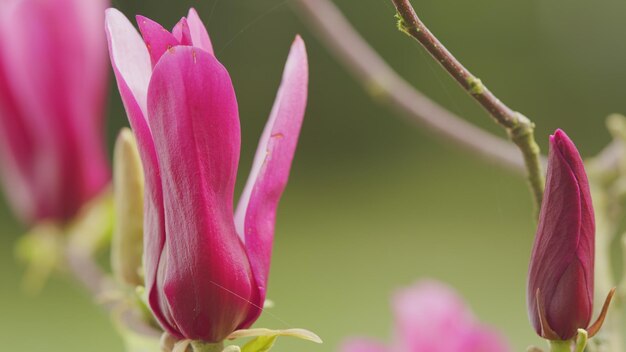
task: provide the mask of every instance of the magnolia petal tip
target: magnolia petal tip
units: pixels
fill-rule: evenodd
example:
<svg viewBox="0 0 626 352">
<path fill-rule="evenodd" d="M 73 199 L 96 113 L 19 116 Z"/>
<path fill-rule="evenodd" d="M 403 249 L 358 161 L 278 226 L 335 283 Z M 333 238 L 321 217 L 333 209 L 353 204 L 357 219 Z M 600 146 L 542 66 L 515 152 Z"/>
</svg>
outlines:
<svg viewBox="0 0 626 352">
<path fill-rule="evenodd" d="M 153 22 L 153 21 L 146 17 L 141 15 L 137 15 L 136 14 L 135 19 L 138 24 L 142 22 L 143 20 L 143 22 L 148 21 Z"/>
<path fill-rule="evenodd" d="M 131 141 L 134 140 L 133 134 L 131 130 L 129 128 L 125 127 L 121 129 L 118 135 L 117 140 L 121 143 L 126 143 Z"/>
<path fill-rule="evenodd" d="M 562 129 L 558 128 L 553 134 L 549 136 L 549 140 L 551 144 L 553 144 L 562 141 L 567 141 L 571 143 L 572 143 L 569 137 Z"/>
<path fill-rule="evenodd" d="M 297 34 L 294 39 L 292 43 L 292 49 L 295 49 L 306 52 L 306 46 L 304 41 L 302 37 L 298 34 Z"/>
<path fill-rule="evenodd" d="M 106 9 L 105 10 L 105 19 L 109 17 L 109 16 L 113 16 L 118 15 L 118 14 L 123 16 L 123 15 L 117 8 L 111 7 Z"/>
</svg>

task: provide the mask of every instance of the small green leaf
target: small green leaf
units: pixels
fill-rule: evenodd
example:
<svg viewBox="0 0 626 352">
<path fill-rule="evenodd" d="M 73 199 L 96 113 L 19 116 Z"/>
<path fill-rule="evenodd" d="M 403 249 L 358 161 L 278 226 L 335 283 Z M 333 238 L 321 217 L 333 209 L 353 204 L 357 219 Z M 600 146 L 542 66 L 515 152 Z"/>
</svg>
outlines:
<svg viewBox="0 0 626 352">
<path fill-rule="evenodd" d="M 578 331 L 576 339 L 576 344 L 575 351 L 578 352 L 584 352 L 585 348 L 587 345 L 588 338 L 588 334 L 586 330 L 582 329 L 578 329 Z"/>
<path fill-rule="evenodd" d="M 252 329 L 238 330 L 230 334 L 227 338 L 232 340 L 235 339 L 249 337 L 256 337 L 289 336 L 317 343 L 322 343 L 323 341 L 314 333 L 308 330 L 304 329 L 298 329 L 298 328 L 282 330 L 274 330 L 263 328 Z"/>
<path fill-rule="evenodd" d="M 258 328 L 254 329 L 237 330 L 227 337 L 232 340 L 241 338 L 254 337 L 254 338 L 244 345 L 240 352 L 267 352 L 272 348 L 279 336 L 290 336 L 317 343 L 322 343 L 322 341 L 316 334 L 304 329 L 273 330 L 264 328 Z"/>
<path fill-rule="evenodd" d="M 273 346 L 278 336 L 279 335 L 273 335 L 269 336 L 259 336 L 246 343 L 241 350 L 243 352 L 266 352 L 270 350 Z"/>
</svg>

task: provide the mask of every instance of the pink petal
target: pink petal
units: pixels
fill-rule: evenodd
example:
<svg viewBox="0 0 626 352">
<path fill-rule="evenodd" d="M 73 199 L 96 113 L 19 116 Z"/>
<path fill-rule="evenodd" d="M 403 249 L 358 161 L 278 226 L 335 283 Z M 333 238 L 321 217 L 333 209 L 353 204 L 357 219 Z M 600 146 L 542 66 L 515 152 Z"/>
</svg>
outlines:
<svg viewBox="0 0 626 352">
<path fill-rule="evenodd" d="M 510 348 L 504 338 L 497 332 L 487 327 L 476 326 L 473 331 L 464 338 L 457 351 L 464 352 L 503 352 L 510 351 Z"/>
<path fill-rule="evenodd" d="M 191 47 L 179 46 L 165 53 L 154 69 L 148 95 L 149 117 L 162 174 L 166 223 L 166 241 L 163 278 L 164 291 L 173 321 L 185 338 L 207 341 L 220 341 L 242 324 L 250 310 L 261 304 L 255 287 L 244 247 L 236 234 L 232 217 L 233 209 L 232 201 L 240 146 L 240 135 L 237 105 L 233 87 L 227 71 L 210 53 Z"/>
<path fill-rule="evenodd" d="M 341 352 L 387 352 L 388 348 L 379 342 L 374 340 L 359 338 L 353 338 L 345 341 L 340 345 L 339 350 Z"/>
<path fill-rule="evenodd" d="M 159 167 L 151 131 L 146 120 L 147 112 L 147 91 L 151 73 L 151 67 L 149 55 L 145 45 L 139 34 L 125 16 L 116 9 L 107 9 L 106 14 L 106 31 L 109 44 L 110 57 L 117 83 L 131 126 L 136 137 L 145 175 L 144 226 L 144 268 L 146 285 L 149 301 L 154 312 L 163 327 L 176 337 L 176 330 L 171 327 L 164 315 L 165 308 L 161 307 L 158 295 L 157 278 L 159 263 L 165 242 L 165 224 L 162 189 Z"/>
<path fill-rule="evenodd" d="M 173 34 L 171 33 L 156 22 L 148 18 L 138 15 L 136 18 L 139 29 L 143 37 L 143 39 L 150 55 L 152 66 L 154 67 L 165 52 L 180 44 Z"/>
<path fill-rule="evenodd" d="M 118 81 L 118 85 L 122 82 L 127 88 L 127 94 L 122 94 L 122 98 L 124 102 L 133 100 L 139 109 L 136 113 L 130 114 L 131 123 L 136 122 L 139 118 L 143 119 L 145 124 L 145 116 L 147 116 L 147 94 L 148 86 L 152 72 L 149 53 L 142 38 L 132 24 L 121 12 L 113 8 L 106 10 L 106 31 L 108 40 L 110 59 Z"/>
<path fill-rule="evenodd" d="M 457 351 L 460 340 L 472 330 L 473 318 L 471 313 L 462 300 L 452 289 L 441 283 L 433 281 L 422 281 L 406 289 L 401 290 L 394 295 L 393 302 L 393 309 L 396 322 L 396 342 L 400 347 L 396 350 L 440 352 Z"/>
<path fill-rule="evenodd" d="M 173 35 L 180 44 L 180 45 L 191 46 L 193 45 L 190 31 L 189 26 L 187 22 L 187 19 L 183 17 L 175 26 L 172 31 Z"/>
<path fill-rule="evenodd" d="M 191 8 L 188 13 L 187 20 L 192 40 L 193 46 L 198 47 L 205 50 L 211 54 L 214 54 L 212 44 L 208 33 L 198 14 L 194 8 Z"/>
<path fill-rule="evenodd" d="M 2 167 L 2 180 L 6 194 L 17 215 L 25 222 L 29 223 L 37 217 L 37 196 L 34 192 L 33 182 L 31 178 L 32 174 L 31 157 L 35 152 L 35 144 L 31 139 L 29 128 L 24 122 L 24 118 L 15 103 L 15 99 L 12 95 L 5 78 L 3 69 L 4 65 L 0 55 L 0 163 Z M 0 40 L 4 36 L 0 32 Z"/>
<path fill-rule="evenodd" d="M 253 271 L 263 299 L 265 294 L 271 258 L 276 210 L 282 193 L 287 182 L 306 106 L 308 79 L 308 66 L 305 45 L 301 38 L 297 37 L 293 44 L 287 61 L 282 80 L 273 108 L 260 141 L 248 180 L 240 199 L 235 219 L 238 233 L 244 238 Z"/>
</svg>

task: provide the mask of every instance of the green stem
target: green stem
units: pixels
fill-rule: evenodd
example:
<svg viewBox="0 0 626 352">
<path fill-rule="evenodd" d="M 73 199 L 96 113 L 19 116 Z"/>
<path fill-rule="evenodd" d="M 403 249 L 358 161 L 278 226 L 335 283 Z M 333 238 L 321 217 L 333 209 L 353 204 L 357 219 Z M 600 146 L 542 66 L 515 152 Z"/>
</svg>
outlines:
<svg viewBox="0 0 626 352">
<path fill-rule="evenodd" d="M 587 345 L 588 339 L 588 334 L 586 330 L 582 329 L 578 329 L 578 333 L 575 342 L 575 352 L 584 352 Z"/>
<path fill-rule="evenodd" d="M 540 149 L 535 140 L 534 135 L 534 124 L 528 118 L 518 113 L 518 123 L 512 128 L 506 128 L 512 141 L 518 146 L 523 155 L 528 175 L 528 181 L 533 194 L 536 206 L 537 216 L 541 206 L 543 197 L 545 182 L 542 169 Z"/>
<path fill-rule="evenodd" d="M 539 148 L 534 138 L 534 124 L 523 115 L 511 109 L 496 97 L 483 83 L 458 61 L 432 33 L 418 17 L 409 0 L 392 0 L 397 12 L 399 30 L 417 40 L 442 67 L 493 117 L 496 122 L 506 130 L 512 140 L 522 152 L 527 170 L 529 183 L 533 193 L 538 214 L 542 202 L 544 187 L 543 173 L 541 167 Z"/>
<path fill-rule="evenodd" d="M 194 352 L 222 352 L 224 349 L 224 345 L 222 342 L 218 343 L 206 343 L 199 341 L 192 341 L 191 344 L 193 351 Z"/>
<path fill-rule="evenodd" d="M 550 352 L 571 352 L 571 345 L 572 345 L 571 341 L 567 341 L 551 340 L 553 341 L 549 341 Z"/>
</svg>

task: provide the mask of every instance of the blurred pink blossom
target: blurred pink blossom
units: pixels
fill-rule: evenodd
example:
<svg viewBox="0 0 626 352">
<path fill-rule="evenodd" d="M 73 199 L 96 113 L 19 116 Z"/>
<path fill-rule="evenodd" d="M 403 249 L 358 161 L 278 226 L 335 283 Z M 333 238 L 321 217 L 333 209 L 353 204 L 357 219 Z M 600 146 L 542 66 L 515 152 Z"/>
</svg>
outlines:
<svg viewBox="0 0 626 352">
<path fill-rule="evenodd" d="M 107 0 L 2 0 L 0 5 L 0 172 L 6 195 L 18 216 L 27 223 L 45 220 L 65 222 L 71 219 L 85 203 L 102 191 L 109 183 L 110 173 L 105 147 L 103 123 L 107 76 L 105 35 L 102 26 Z"/>
<path fill-rule="evenodd" d="M 500 334 L 493 329 L 477 322 L 472 313 L 461 298 L 449 287 L 437 281 L 424 280 L 417 283 L 410 287 L 400 290 L 393 296 L 392 304 L 395 320 L 393 342 L 388 346 L 368 338 L 351 338 L 342 344 L 340 351 L 345 352 L 505 352 L 510 350 L 507 344 Z"/>
</svg>

